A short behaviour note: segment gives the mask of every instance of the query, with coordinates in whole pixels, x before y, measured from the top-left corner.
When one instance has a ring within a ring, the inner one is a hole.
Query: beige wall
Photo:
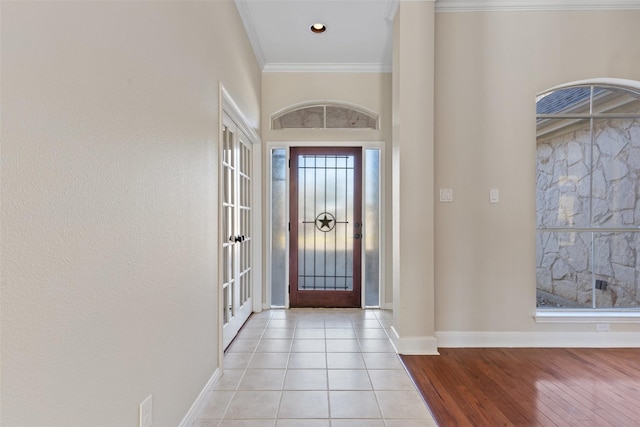
[[[2,410],[0,424],[10,426],[137,425],[138,405],[150,393],[154,398],[154,426],[177,426],[218,364],[216,264],[218,81],[222,81],[250,122],[268,124],[269,114],[293,104],[317,98],[355,103],[382,114],[381,131],[271,131],[265,126],[262,141],[385,141],[387,145],[387,184],[390,188],[391,74],[265,73],[262,78],[232,2],[58,2],[24,3],[2,2],[2,39],[1,304]],[[593,331],[593,326],[536,325],[532,318],[535,308],[535,157],[534,94],[556,84],[593,77],[640,78],[640,12],[533,12],[437,13],[435,19],[435,188],[453,188],[454,203],[435,205],[435,331]],[[500,204],[488,204],[489,188],[500,188]],[[639,330],[635,327],[612,325],[612,330]],[[388,265],[386,284],[392,282]]]
[[[436,331],[594,331],[594,325],[536,325],[532,317],[535,311],[535,94],[560,83],[596,77],[612,77],[640,80],[640,11],[599,12],[532,12],[436,13],[436,39],[435,188],[453,188],[453,203],[436,203],[436,289]],[[500,188],[500,204],[489,204],[489,188]],[[636,327],[612,325],[611,330],[640,330]]]
[[[386,143],[385,176],[390,177],[391,108],[391,73],[263,73],[262,86],[262,121],[263,125],[262,138],[263,143],[280,142],[293,143],[303,141],[321,142],[326,141],[380,141]],[[292,105],[313,100],[323,100],[344,102],[359,105],[373,112],[380,114],[380,130],[352,129],[347,130],[331,129],[292,129],[270,130],[270,115]],[[387,263],[385,283],[389,285],[385,291],[386,300],[389,304],[392,299],[390,263]],[[389,226],[386,231],[385,242],[387,247],[386,254],[386,261],[390,261],[391,253],[391,231]],[[389,219],[391,214],[389,203],[385,214]],[[269,153],[264,151],[265,161]],[[264,230],[268,230],[268,224],[264,224]],[[269,170],[265,165],[265,171]],[[269,207],[265,205],[265,211]]]
[[[356,141],[389,141],[391,137],[391,73],[321,73],[305,72],[293,73],[265,72],[262,78],[262,118],[264,125],[262,135],[262,141],[296,141],[300,140],[331,141],[349,140]],[[292,105],[312,100],[322,100],[346,102],[362,106],[380,115],[380,131],[351,129],[347,130],[295,129],[270,130],[270,115]]]
[[[393,270],[394,312],[391,336],[398,352],[405,354],[437,354],[437,343],[434,337],[435,328],[434,271],[434,114],[434,2],[401,2],[394,20],[393,45],[393,157],[392,193],[393,226]]]
[[[0,422],[3,426],[138,426],[138,404],[152,393],[154,426],[177,426],[218,366],[217,201],[218,81],[222,81],[250,121],[259,123],[261,74],[232,1],[184,2],[2,2],[2,169],[1,173],[2,265],[2,412]]]

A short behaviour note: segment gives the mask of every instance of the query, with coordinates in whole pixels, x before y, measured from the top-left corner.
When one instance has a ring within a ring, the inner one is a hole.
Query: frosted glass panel
[[[302,221],[298,229],[298,290],[353,290],[353,257],[350,230],[353,225],[354,199],[354,157],[345,155],[301,155],[298,160],[298,181],[299,191],[298,208]]]
[[[345,129],[349,128],[372,129],[378,129],[378,116],[374,114],[369,113],[344,105],[336,105],[322,104],[320,105],[313,105],[295,108],[272,118],[271,125],[274,130],[293,128],[330,128]]]
[[[380,306],[379,292],[380,288],[380,230],[381,226],[380,217],[380,149],[365,149],[365,189],[364,225],[365,263],[365,306]]]
[[[326,128],[367,128],[376,129],[377,125],[377,118],[347,107],[333,106],[327,106],[326,111]]]
[[[273,129],[300,128],[324,128],[325,124],[324,119],[324,106],[312,106],[295,110],[273,119],[272,126]]]
[[[285,306],[286,276],[287,278],[286,245],[287,234],[286,193],[286,175],[287,171],[286,158],[286,151],[284,148],[272,149],[271,164],[271,195],[272,199],[271,216],[271,228],[272,232],[271,243],[271,302],[272,306]]]

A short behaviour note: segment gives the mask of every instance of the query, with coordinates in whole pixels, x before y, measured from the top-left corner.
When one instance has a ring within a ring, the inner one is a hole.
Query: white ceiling
[[[264,71],[348,71],[391,72],[392,21],[400,1],[411,0],[234,0],[259,63]],[[640,0],[416,0],[421,1],[435,1],[436,12],[465,11],[587,10],[640,9]],[[323,22],[328,29],[324,34],[313,34],[309,27],[316,22]]]
[[[392,29],[392,19],[399,0],[236,0],[236,4],[260,65],[264,71],[391,71]],[[321,34],[315,34],[310,31],[310,26],[317,22],[325,23],[327,31]]]

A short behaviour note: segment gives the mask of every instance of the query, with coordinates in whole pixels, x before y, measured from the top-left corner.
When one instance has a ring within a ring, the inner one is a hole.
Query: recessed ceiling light
[[[310,30],[314,33],[321,33],[325,32],[327,28],[326,28],[325,24],[321,23],[313,23],[315,24],[311,25]]]

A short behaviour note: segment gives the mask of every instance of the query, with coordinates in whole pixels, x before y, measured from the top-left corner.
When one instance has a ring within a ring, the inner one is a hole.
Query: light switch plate
[[[440,202],[452,202],[453,200],[453,190],[451,189],[440,189]]]
[[[491,188],[493,189],[490,189],[490,203],[499,203],[499,189],[495,188]]]

